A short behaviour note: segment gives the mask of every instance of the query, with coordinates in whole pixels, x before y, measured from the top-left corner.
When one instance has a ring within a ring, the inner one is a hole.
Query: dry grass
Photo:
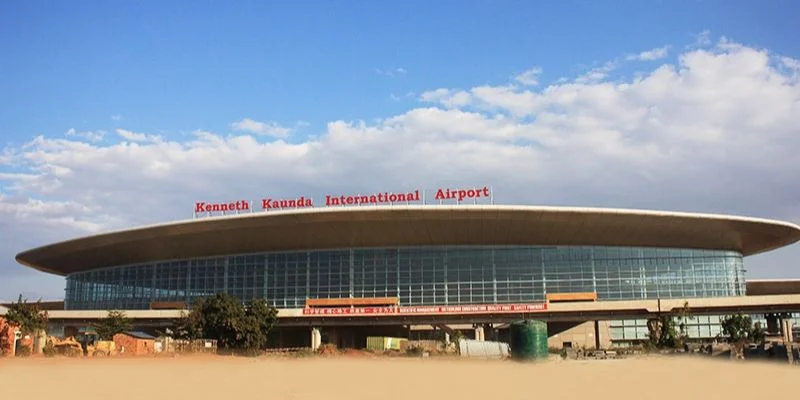
[[[4,398],[77,400],[96,399],[213,399],[217,400],[252,399],[437,399],[532,399],[547,396],[552,399],[578,398],[597,399],[754,399],[771,397],[792,398],[800,369],[781,364],[746,363],[683,357],[593,361],[558,361],[539,364],[522,364],[511,362],[389,358],[354,359],[346,357],[299,359],[242,358],[205,356],[169,358],[45,359],[0,359],[0,385]]]

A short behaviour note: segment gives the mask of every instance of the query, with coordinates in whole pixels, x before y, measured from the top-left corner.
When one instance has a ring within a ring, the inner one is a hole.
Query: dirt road
[[[512,362],[390,358],[368,359],[333,358],[329,359],[256,359],[216,357],[97,359],[0,359],[0,385],[4,398],[76,400],[99,399],[204,399],[227,400],[250,399],[381,399],[533,399],[548,396],[553,399],[570,398],[605,399],[751,399],[777,396],[791,399],[790,388],[800,375],[800,369],[781,364],[773,365],[687,358],[663,358],[593,361],[552,362],[541,364],[520,364]]]

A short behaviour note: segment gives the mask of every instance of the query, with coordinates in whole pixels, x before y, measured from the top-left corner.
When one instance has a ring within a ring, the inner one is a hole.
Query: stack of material
[[[469,340],[463,339],[458,342],[459,352],[462,357],[497,359],[503,359],[508,358],[510,353],[508,344],[503,342],[485,341]]]
[[[368,350],[378,351],[395,350],[401,350],[407,339],[402,338],[384,337],[367,337],[367,346],[366,346]]]

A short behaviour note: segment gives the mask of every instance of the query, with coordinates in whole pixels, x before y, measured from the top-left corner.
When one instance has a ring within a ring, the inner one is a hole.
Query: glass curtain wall
[[[263,297],[278,308],[302,308],[307,298],[398,297],[402,305],[432,305],[543,302],[547,293],[596,292],[600,300],[742,296],[746,290],[741,253],[729,251],[624,247],[454,246],[450,247],[376,248],[263,253],[160,262],[107,268],[71,274],[67,277],[66,302],[67,309],[147,309],[153,301],[190,301],[219,292],[227,292],[244,301]]]

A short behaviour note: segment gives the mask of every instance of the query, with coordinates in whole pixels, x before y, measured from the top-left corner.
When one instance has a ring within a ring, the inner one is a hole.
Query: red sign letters
[[[488,186],[468,188],[438,188],[430,199],[425,199],[425,191],[419,189],[405,192],[386,192],[363,194],[339,195],[325,195],[324,206],[376,205],[401,203],[400,204],[420,203],[424,204],[429,200],[433,202],[443,202],[454,201],[458,203],[472,199],[491,199],[491,192]],[[254,207],[258,207],[259,203],[252,203],[246,200],[213,203],[201,202],[196,202],[194,211],[196,216],[199,213],[227,213],[252,212]],[[310,197],[301,196],[296,198],[290,198],[278,199],[267,197],[260,199],[260,207],[263,211],[314,207],[314,200]]]
[[[249,202],[245,200],[238,200],[240,201],[225,203],[213,203],[197,202],[195,205],[195,213],[204,212],[218,212],[241,211],[248,211],[250,208]]]
[[[546,303],[536,303],[534,304],[499,304],[477,305],[433,306],[395,306],[373,307],[348,307],[326,308],[303,308],[303,315],[336,316],[348,316],[367,315],[371,316],[384,315],[432,315],[455,314],[489,314],[520,313],[539,312],[546,311],[547,307]]]

